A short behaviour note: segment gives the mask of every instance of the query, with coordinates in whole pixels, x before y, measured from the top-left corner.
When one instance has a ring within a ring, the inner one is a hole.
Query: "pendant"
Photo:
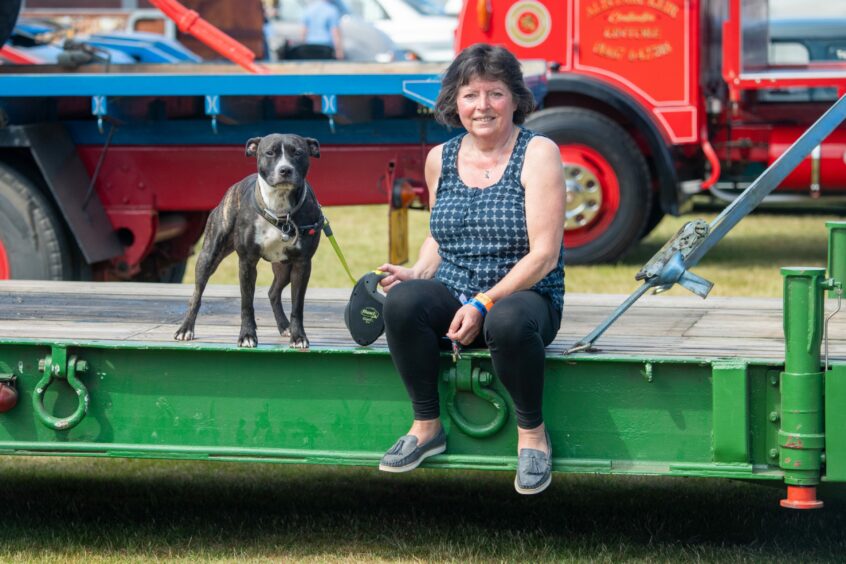
[[[484,175],[486,179],[490,179],[490,176],[491,170],[487,169],[484,170]]]

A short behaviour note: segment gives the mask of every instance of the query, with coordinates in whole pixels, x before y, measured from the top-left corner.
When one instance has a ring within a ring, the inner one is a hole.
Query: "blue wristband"
[[[480,301],[475,298],[471,298],[466,304],[471,305],[478,310],[481,314],[484,319],[486,317],[487,311],[486,307]]]

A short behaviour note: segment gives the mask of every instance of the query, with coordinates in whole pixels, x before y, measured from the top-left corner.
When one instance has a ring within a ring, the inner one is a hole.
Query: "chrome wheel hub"
[[[602,192],[600,182],[592,171],[578,164],[571,164],[563,162],[566,190],[565,230],[578,229],[591,223],[599,213],[602,203]]]

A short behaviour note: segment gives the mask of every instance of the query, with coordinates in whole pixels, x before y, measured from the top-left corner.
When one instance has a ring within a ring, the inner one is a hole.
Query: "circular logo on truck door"
[[[551,27],[551,18],[548,10],[545,5],[535,0],[523,0],[512,5],[505,16],[505,26],[508,37],[516,44],[522,47],[534,47],[546,40],[549,35]]]

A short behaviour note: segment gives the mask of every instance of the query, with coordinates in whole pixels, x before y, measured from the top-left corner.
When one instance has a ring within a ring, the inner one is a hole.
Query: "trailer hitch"
[[[503,427],[507,419],[508,413],[507,404],[502,396],[494,390],[489,388],[494,380],[493,376],[489,371],[484,371],[478,366],[472,366],[470,359],[460,361],[444,373],[444,380],[448,385],[448,391],[446,397],[446,408],[451,421],[463,432],[471,437],[482,438],[494,435]],[[455,402],[457,392],[471,392],[476,396],[490,403],[496,411],[494,418],[486,424],[474,424],[467,420],[459,410]]]
[[[47,427],[57,431],[68,430],[74,427],[85,417],[89,404],[89,393],[85,385],[77,377],[77,373],[86,372],[88,368],[86,360],[78,360],[74,354],[68,360],[66,348],[53,347],[51,354],[39,361],[39,370],[43,372],[43,376],[36,385],[33,396],[33,406],[37,417]],[[65,379],[74,391],[78,398],[78,405],[76,409],[69,417],[59,418],[49,414],[43,404],[43,397],[46,390],[54,379]]]

